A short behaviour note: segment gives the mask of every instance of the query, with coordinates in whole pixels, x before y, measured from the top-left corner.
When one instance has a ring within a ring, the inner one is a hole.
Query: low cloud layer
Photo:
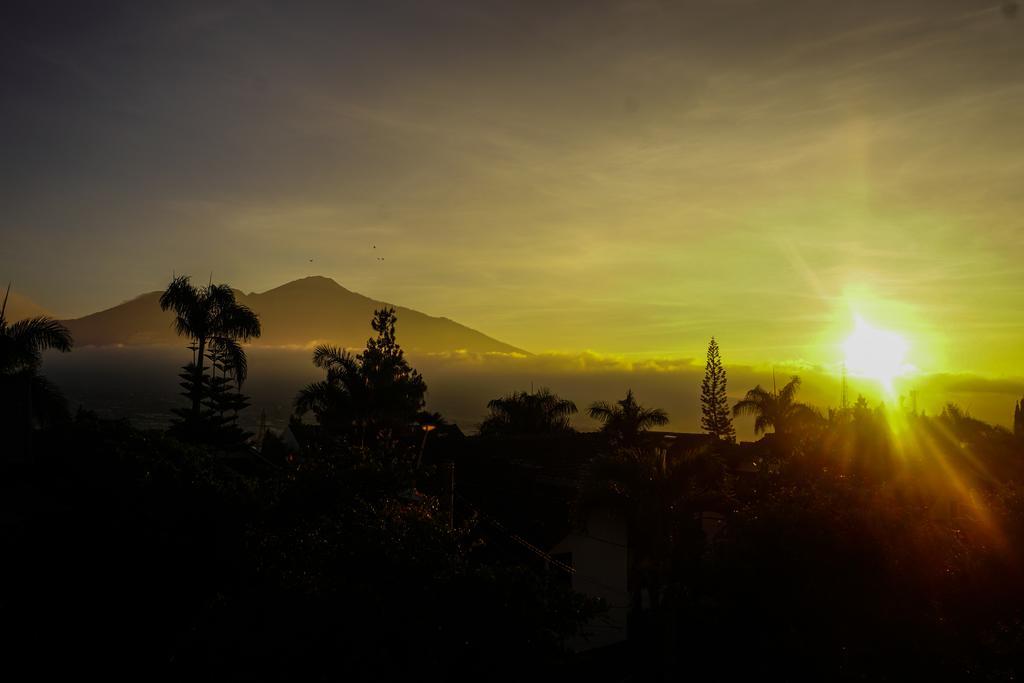
[[[591,401],[615,401],[632,388],[642,404],[665,408],[671,417],[670,430],[699,431],[699,390],[704,367],[688,359],[632,359],[592,353],[572,354],[544,354],[528,357],[512,354],[455,354],[411,357],[428,383],[428,405],[472,433],[486,414],[486,401],[510,392],[547,387],[576,403],[581,412],[575,422],[579,429],[594,429],[598,425],[583,414]],[[157,423],[166,419],[167,409],[179,402],[176,372],[187,356],[187,350],[156,348],[85,348],[68,355],[48,354],[45,372],[65,389],[71,399],[113,417],[136,416]],[[1024,396],[1024,378],[995,381],[971,375],[919,375],[900,382],[896,396],[885,397],[875,382],[849,377],[848,395],[851,402],[862,392],[872,403],[898,404],[900,394],[909,408],[915,390],[918,409],[934,415],[948,402],[955,402],[980,419],[1009,427],[1015,402]],[[253,348],[250,353],[249,379],[244,390],[253,396],[254,404],[245,417],[253,425],[264,410],[273,425],[285,425],[295,393],[303,384],[320,379],[323,373],[311,365],[309,350]],[[781,385],[793,374],[798,374],[804,384],[799,398],[823,410],[840,403],[841,385],[840,378],[820,367],[791,365],[774,367],[776,381]],[[737,401],[752,386],[772,387],[772,367],[727,366],[730,398]],[[741,417],[736,423],[739,438],[753,438],[751,419]]]

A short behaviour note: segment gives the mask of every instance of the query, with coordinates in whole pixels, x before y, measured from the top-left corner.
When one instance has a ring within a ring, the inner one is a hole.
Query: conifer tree
[[[377,336],[369,339],[365,350],[355,357],[344,349],[322,344],[314,350],[313,363],[328,372],[326,380],[308,385],[296,398],[296,416],[312,411],[324,433],[348,439],[362,447],[375,444],[379,446],[390,444],[413,428],[425,401],[426,385],[420,373],[411,367],[396,339],[395,328],[397,317],[393,308],[376,309],[371,325]]]
[[[721,363],[718,343],[712,336],[708,348],[705,375],[701,386],[702,428],[717,439],[731,442],[735,441],[735,434],[727,396],[727,379],[726,372]]]
[[[172,432],[185,439],[225,446],[242,445],[246,436],[236,425],[237,412],[248,405],[248,400],[239,393],[247,371],[246,356],[241,344],[261,335],[261,326],[258,316],[247,307],[237,302],[234,291],[226,284],[195,287],[186,275],[173,279],[159,299],[160,309],[173,311],[175,315],[174,325],[177,333],[191,339],[192,362],[182,368],[180,385],[191,406],[173,411],[178,417],[171,425]]]

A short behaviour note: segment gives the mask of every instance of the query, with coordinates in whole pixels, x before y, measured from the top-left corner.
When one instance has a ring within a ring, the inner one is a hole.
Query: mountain
[[[264,346],[307,345],[313,342],[325,342],[352,348],[362,348],[373,334],[370,324],[375,309],[389,305],[344,288],[332,279],[316,276],[290,282],[265,292],[246,294],[236,291],[237,300],[259,314],[263,332],[255,344]],[[71,330],[76,346],[183,344],[184,340],[177,337],[172,327],[173,313],[161,311],[158,303],[160,292],[150,292],[112,308],[76,319],[62,321]],[[407,351],[424,353],[453,351],[523,353],[525,352],[444,317],[433,317],[412,309],[395,306],[398,319],[396,329],[399,342]]]
[[[41,316],[53,316],[50,312],[43,308],[27,297],[12,290],[8,296],[5,311],[5,317],[10,322],[16,321],[27,318]],[[0,300],[2,300],[4,292],[0,290]]]

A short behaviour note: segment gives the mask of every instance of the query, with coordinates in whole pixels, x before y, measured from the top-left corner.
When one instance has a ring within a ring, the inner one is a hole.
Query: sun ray
[[[876,328],[863,319],[860,315],[856,315],[854,331],[847,337],[842,346],[846,371],[852,376],[876,380],[890,397],[894,394],[893,380],[911,372],[913,368],[906,360],[910,345],[902,335],[891,331]]]

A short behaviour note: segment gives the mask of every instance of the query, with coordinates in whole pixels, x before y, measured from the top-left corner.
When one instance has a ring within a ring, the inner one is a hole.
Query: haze
[[[248,1],[213,9],[203,3],[58,5],[43,3],[5,9],[1,23],[0,222],[5,275],[42,307],[63,315],[83,315],[166,285],[173,271],[213,277],[247,291],[262,291],[305,275],[325,275],[356,291],[458,321],[514,346],[537,352],[591,352],[633,358],[700,358],[710,335],[718,335],[727,364],[805,363],[834,370],[855,313],[910,340],[909,360],[923,372],[1018,377],[1024,356],[1022,142],[1024,24],[1000,3],[959,1],[821,3],[777,2],[380,3],[304,5]]]

